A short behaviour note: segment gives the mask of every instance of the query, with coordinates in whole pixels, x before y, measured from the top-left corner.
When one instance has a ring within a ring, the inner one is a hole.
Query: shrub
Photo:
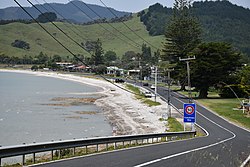
[[[11,43],[11,46],[23,49],[28,49],[26,50],[30,49],[29,43],[25,42],[26,41],[18,40],[16,39],[15,41]]]
[[[235,85],[225,86],[221,89],[221,93],[219,95],[223,98],[233,98],[237,97],[235,95],[236,94],[239,98],[248,98],[250,94],[250,85],[243,85],[237,84],[239,85]],[[230,88],[231,86],[231,90]],[[235,91],[235,94],[234,93]]]
[[[32,71],[37,71],[38,70],[38,66],[37,65],[33,65],[31,68]]]

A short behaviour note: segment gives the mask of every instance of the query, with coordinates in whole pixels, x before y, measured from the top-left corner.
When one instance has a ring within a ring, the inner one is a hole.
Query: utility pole
[[[189,63],[191,60],[195,60],[196,59],[195,56],[194,57],[190,58],[192,57],[189,57],[185,59],[183,59],[179,58],[180,61],[185,61],[187,65],[187,69],[188,81],[188,93],[189,103],[192,103],[191,86],[190,75],[190,67]]]
[[[155,66],[155,101],[156,103],[157,90],[157,66]]]
[[[183,59],[179,58],[180,61],[185,61],[187,65],[187,69],[188,79],[188,93],[189,103],[192,103],[191,88],[190,73],[190,68],[189,63],[191,60],[195,60],[195,55],[194,57],[190,58],[192,57],[189,57],[185,59]],[[194,130],[195,132],[195,127],[193,122],[191,126],[193,132]],[[184,132],[186,128],[185,127],[185,122],[184,125]]]
[[[139,77],[141,86],[143,86],[142,81],[142,68],[140,58],[139,61],[139,67],[140,73]]]
[[[168,83],[168,100],[167,98],[168,106],[168,112],[170,118],[171,116],[171,112],[170,97],[170,91],[171,79],[170,74],[173,70],[174,72],[174,69],[168,69],[167,67],[166,71],[168,72],[168,81],[167,79]]]

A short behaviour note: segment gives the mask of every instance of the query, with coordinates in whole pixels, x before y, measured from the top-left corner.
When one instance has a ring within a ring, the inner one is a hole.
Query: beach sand
[[[101,108],[104,114],[114,130],[114,135],[144,134],[153,133],[160,133],[166,131],[166,126],[167,122],[158,120],[167,112],[167,104],[159,98],[157,96],[157,100],[162,105],[150,107],[143,103],[139,100],[134,97],[134,95],[108,82],[101,79],[88,78],[81,76],[77,76],[70,74],[62,74],[54,72],[36,72],[25,70],[5,70],[1,69],[0,71],[6,71],[10,72],[23,73],[56,78],[68,80],[99,87],[102,88],[100,92],[96,92],[95,94],[100,94],[101,98],[97,99],[94,103]],[[180,117],[177,111],[172,108],[172,114]],[[119,84],[119,86],[123,86],[123,84]]]

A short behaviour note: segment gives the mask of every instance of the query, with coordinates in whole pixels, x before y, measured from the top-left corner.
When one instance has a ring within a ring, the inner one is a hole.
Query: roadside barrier
[[[116,150],[120,146],[124,147],[125,142],[129,143],[129,147],[132,143],[138,144],[140,140],[140,144],[149,144],[164,141],[168,141],[185,138],[191,138],[196,135],[196,131],[191,131],[187,132],[177,132],[157,133],[153,134],[131,135],[120,136],[102,137],[82,139],[77,139],[61,141],[56,141],[40,143],[25,144],[21,145],[12,146],[4,147],[0,147],[0,166],[2,166],[1,159],[6,158],[17,156],[22,156],[22,165],[25,165],[25,155],[32,155],[32,162],[36,164],[36,154],[44,152],[51,152],[51,161],[57,151],[57,156],[61,157],[61,150],[68,149],[72,149],[72,154],[75,155],[76,148],[85,147],[87,154],[88,146],[96,146],[96,152],[100,151],[99,148],[102,144],[105,148],[104,150],[108,150],[109,145],[112,145]]]

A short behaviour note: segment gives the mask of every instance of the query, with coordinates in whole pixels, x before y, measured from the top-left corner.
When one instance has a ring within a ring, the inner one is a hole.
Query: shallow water
[[[93,104],[74,103],[74,105],[70,104],[72,102],[68,100],[64,101],[53,101],[53,98],[63,97],[66,98],[96,98],[96,95],[91,95],[91,93],[100,90],[99,88],[71,81],[27,74],[7,72],[0,72],[0,146],[17,145],[24,143],[43,142],[54,140],[92,137],[99,136],[107,136],[111,135],[112,129],[99,108]]]

